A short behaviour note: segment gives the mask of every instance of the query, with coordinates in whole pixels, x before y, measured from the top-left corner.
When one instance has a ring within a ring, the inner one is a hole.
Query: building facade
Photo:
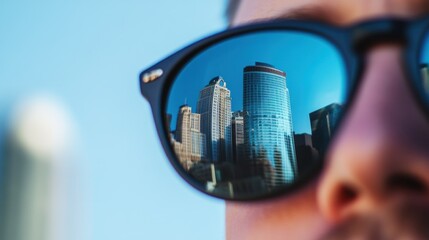
[[[197,103],[197,111],[201,116],[201,131],[206,137],[207,160],[213,162],[232,161],[231,123],[231,119],[232,115],[231,110],[231,95],[230,90],[226,87],[226,83],[222,77],[218,76],[210,80],[209,84],[207,85],[200,91]]]
[[[183,105],[179,108],[179,112],[177,118],[175,136],[175,140],[179,143],[175,143],[175,149],[181,163],[188,168],[192,165],[193,162],[199,161],[205,157],[206,153],[206,146],[205,135],[200,132],[200,114],[192,113],[191,107],[187,105]]]
[[[245,154],[249,161],[260,162],[268,161],[273,169],[271,179],[268,185],[275,186],[282,185],[294,181],[297,176],[296,160],[293,133],[292,118],[289,94],[286,84],[286,73],[268,64],[257,62],[254,66],[248,66],[244,68],[243,85],[244,138]]]
[[[427,94],[428,93],[429,95],[429,68],[428,64],[421,64],[420,67],[421,76],[423,84],[423,86]]]

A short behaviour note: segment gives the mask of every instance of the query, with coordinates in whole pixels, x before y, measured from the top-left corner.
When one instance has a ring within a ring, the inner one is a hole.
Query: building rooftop
[[[221,86],[226,87],[226,83],[224,79],[220,76],[217,76],[215,77],[210,80],[208,85],[206,86],[213,85],[220,84],[218,85],[224,84]]]
[[[276,68],[272,65],[267,63],[261,62],[255,62],[255,66],[263,66],[272,68]]]
[[[286,77],[286,73],[283,71],[274,67],[273,65],[261,62],[255,62],[255,65],[251,66],[247,66],[244,68],[244,72],[263,72],[270,73]]]

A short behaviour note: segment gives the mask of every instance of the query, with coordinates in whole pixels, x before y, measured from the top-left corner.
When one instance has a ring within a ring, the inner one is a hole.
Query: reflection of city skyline
[[[215,191],[221,189],[232,195],[238,191],[245,192],[252,188],[263,189],[272,188],[293,182],[306,168],[304,162],[310,163],[307,158],[317,158],[328,139],[331,135],[330,130],[337,118],[340,105],[333,104],[310,113],[311,128],[313,135],[307,134],[294,134],[289,94],[286,84],[286,73],[269,64],[258,62],[254,65],[243,68],[243,103],[242,110],[231,112],[231,93],[226,85],[226,81],[220,76],[215,77],[204,87],[200,91],[195,112],[186,104],[180,107],[176,122],[176,128],[171,135],[171,142],[182,166],[199,180],[207,183],[207,190]],[[305,137],[307,141],[300,140]]]

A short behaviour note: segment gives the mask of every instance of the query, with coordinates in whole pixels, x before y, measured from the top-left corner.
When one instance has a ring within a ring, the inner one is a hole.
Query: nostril
[[[386,181],[386,187],[387,191],[391,192],[402,191],[418,193],[424,193],[428,190],[427,189],[425,185],[420,179],[413,175],[405,173],[395,173],[388,177]]]
[[[343,207],[350,204],[352,202],[357,198],[358,194],[357,190],[352,187],[348,185],[343,185],[339,187],[339,191],[336,193],[338,194],[336,200],[337,198],[337,205]]]

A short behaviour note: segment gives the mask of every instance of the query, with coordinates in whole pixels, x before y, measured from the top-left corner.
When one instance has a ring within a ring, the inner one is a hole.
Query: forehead
[[[338,25],[343,25],[366,19],[387,16],[393,16],[409,18],[420,16],[429,12],[429,0],[263,0],[241,0],[236,13],[232,20],[232,25],[237,25],[260,20],[264,20],[278,18],[301,18],[313,20],[319,20]]]

